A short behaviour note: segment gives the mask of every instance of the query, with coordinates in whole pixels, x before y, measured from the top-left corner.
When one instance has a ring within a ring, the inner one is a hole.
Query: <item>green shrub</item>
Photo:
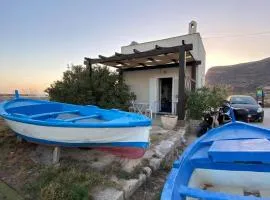
[[[124,81],[120,81],[120,75],[116,72],[112,72],[108,67],[104,66],[94,66],[91,72],[86,68],[82,66],[78,65],[79,66],[73,66],[69,69],[63,73],[63,79],[53,83],[50,87],[45,90],[46,93],[48,93],[51,100],[68,103],[87,105],[91,104],[99,106],[105,108],[114,108],[127,109],[131,100],[133,100],[136,98],[134,94],[130,92],[129,88]]]
[[[194,90],[196,91],[191,91],[187,93],[187,117],[190,119],[194,119],[198,120],[202,118],[204,112],[206,111],[210,111],[210,109],[214,109],[215,110],[219,107],[220,107],[223,101],[227,96],[227,92],[226,87],[219,86],[215,86],[215,87],[208,88],[210,87],[205,87]]]

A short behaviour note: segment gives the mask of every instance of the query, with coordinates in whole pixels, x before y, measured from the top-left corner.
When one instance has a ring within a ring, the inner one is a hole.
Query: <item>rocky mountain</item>
[[[255,93],[257,87],[263,87],[270,86],[270,57],[262,60],[252,62],[244,63],[228,66],[223,66],[213,67],[208,70],[206,74],[206,85],[215,85],[219,84],[226,85],[230,85],[234,93]]]

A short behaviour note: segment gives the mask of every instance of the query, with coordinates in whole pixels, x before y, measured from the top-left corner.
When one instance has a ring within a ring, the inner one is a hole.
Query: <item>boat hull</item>
[[[86,147],[97,148],[103,151],[108,151],[121,156],[138,157],[142,156],[149,145],[149,135],[151,127],[151,120],[147,117],[143,115],[123,111],[116,109],[103,109],[93,105],[87,105],[87,106],[62,103],[50,101],[38,100],[22,98],[16,93],[15,98],[4,102],[0,103],[0,116],[4,118],[9,127],[20,137],[25,140],[30,142],[48,145],[68,147]]]
[[[112,128],[85,128],[65,127],[43,126],[31,124],[23,123],[6,119],[5,120],[6,122],[11,129],[18,135],[24,139],[30,142],[52,145],[62,146],[69,147],[129,147],[147,149],[149,142],[149,133],[150,127],[134,127]]]
[[[270,154],[270,130],[256,126],[240,122],[233,122],[217,128],[213,129],[206,134],[194,141],[175,162],[164,186],[161,199],[164,200],[184,199],[182,200],[205,199],[225,200],[230,199],[253,200],[257,199],[263,200],[270,199],[270,162],[269,158]]]

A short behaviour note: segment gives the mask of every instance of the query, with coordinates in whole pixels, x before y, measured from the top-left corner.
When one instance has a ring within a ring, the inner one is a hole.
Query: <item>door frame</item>
[[[176,103],[178,99],[178,86],[175,85],[175,80],[177,79],[178,81],[178,76],[176,75],[158,75],[160,76],[155,76],[150,78],[149,80],[152,79],[157,79],[158,83],[155,89],[158,93],[157,98],[158,96],[157,102],[158,100],[158,105],[155,105],[155,110],[153,110],[153,112],[160,113],[159,111],[160,109],[160,98],[161,94],[160,89],[161,89],[160,84],[160,79],[165,78],[172,78],[172,109],[171,114],[176,114],[175,112],[177,107]],[[150,97],[149,99],[149,103],[153,103],[151,102],[150,101]],[[150,90],[150,87],[149,88]],[[150,95],[150,92],[149,93]]]

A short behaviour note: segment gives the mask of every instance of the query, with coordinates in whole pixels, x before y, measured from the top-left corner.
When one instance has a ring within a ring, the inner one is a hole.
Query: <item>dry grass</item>
[[[47,167],[36,164],[29,158],[29,152],[33,151],[37,146],[34,144],[23,142],[17,142],[16,138],[12,131],[0,120],[0,174],[5,177],[5,181],[16,188],[26,199],[57,200],[82,200],[91,199],[91,188],[98,186],[113,186],[116,184],[111,182],[107,175],[95,171],[88,166],[88,163],[80,162],[71,159],[61,160],[61,167],[57,168],[53,167]]]
[[[118,162],[114,161],[107,167],[103,170],[103,173],[112,176],[110,175],[115,175],[117,178],[122,179],[128,180],[129,179],[135,179],[139,178],[139,174],[143,173],[143,171],[141,165],[137,165],[133,170],[132,172],[127,172],[123,170],[121,164]]]
[[[36,181],[28,185],[25,189],[25,193],[28,194],[25,199],[57,200],[85,200],[92,199],[91,194],[91,189],[97,186],[112,186],[116,184],[109,180],[107,176],[99,172],[90,169],[82,168],[81,166],[72,164],[71,166],[63,166],[58,168],[54,167],[50,167],[42,169],[39,176]]]

